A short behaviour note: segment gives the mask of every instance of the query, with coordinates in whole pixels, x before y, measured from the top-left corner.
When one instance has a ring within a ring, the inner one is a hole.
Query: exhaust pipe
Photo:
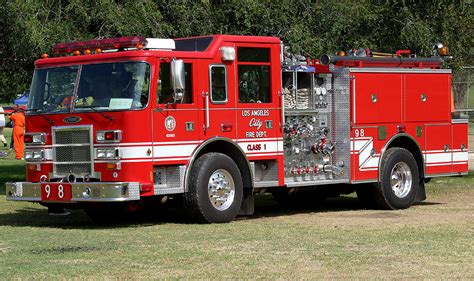
[[[325,54],[320,57],[320,63],[323,65],[327,65],[331,63],[334,63],[333,59],[335,58],[333,57],[332,57],[326,54]]]

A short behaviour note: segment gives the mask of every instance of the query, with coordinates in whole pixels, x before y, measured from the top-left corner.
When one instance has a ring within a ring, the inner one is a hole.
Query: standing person
[[[14,125],[13,126],[13,134],[14,144],[15,158],[18,159],[23,159],[24,153],[24,143],[25,121],[25,116],[22,109],[17,105],[15,105],[15,110],[10,116],[10,120],[12,120]]]
[[[7,148],[7,142],[3,134],[3,131],[6,124],[5,120],[4,111],[3,107],[0,107],[0,140],[3,144],[3,147]]]

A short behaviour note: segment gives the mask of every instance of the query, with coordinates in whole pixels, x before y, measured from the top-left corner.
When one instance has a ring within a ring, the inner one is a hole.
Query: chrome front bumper
[[[82,182],[78,183],[71,183],[71,201],[58,201],[58,203],[79,202],[116,202],[138,200],[140,199],[140,184],[137,182]],[[6,183],[6,200],[41,202],[41,183],[21,182],[16,182],[14,183]]]

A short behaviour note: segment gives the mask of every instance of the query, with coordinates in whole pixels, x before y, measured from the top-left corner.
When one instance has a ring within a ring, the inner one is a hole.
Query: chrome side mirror
[[[185,68],[184,61],[182,60],[172,60],[171,63],[171,79],[173,90],[173,96],[174,102],[180,101],[184,98],[185,86]]]

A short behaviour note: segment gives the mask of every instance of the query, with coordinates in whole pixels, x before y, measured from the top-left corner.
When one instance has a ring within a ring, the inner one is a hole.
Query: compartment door
[[[445,125],[429,125],[425,126],[426,137],[425,142],[425,146],[426,150],[422,153],[424,153],[426,168],[426,175],[452,173],[452,135],[451,124]]]
[[[451,90],[451,86],[449,76],[448,74],[430,74],[425,73],[421,74],[405,74],[406,90],[406,103],[405,118],[407,122],[420,122],[429,121],[427,122],[439,121],[450,122]]]
[[[468,172],[468,126],[467,122],[462,124],[452,124],[453,140],[453,145],[452,149],[453,159],[453,172],[457,172],[466,173]]]
[[[392,123],[400,123],[402,120],[402,74],[394,73],[354,73],[355,81],[355,89],[352,94],[352,101],[355,106],[355,114],[352,115],[354,124],[369,124]]]

